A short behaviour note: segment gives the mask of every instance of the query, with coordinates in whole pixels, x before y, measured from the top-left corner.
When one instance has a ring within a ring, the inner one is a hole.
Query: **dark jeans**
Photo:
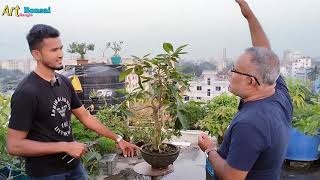
[[[82,164],[83,163],[79,163],[79,165],[73,169],[65,173],[48,176],[42,177],[30,177],[31,180],[86,180],[88,179],[88,175],[85,169]]]

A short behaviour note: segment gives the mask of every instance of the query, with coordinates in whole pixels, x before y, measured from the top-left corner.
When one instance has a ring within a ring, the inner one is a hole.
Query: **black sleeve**
[[[70,82],[71,88],[71,94],[72,92],[71,99],[71,109],[76,109],[82,106],[82,104],[72,85]]]
[[[29,131],[32,124],[32,122],[35,116],[36,110],[36,103],[37,105],[36,97],[34,93],[28,92],[26,90],[22,90],[20,91],[16,91],[13,95],[11,101],[11,114],[8,127],[12,129],[24,131]]]

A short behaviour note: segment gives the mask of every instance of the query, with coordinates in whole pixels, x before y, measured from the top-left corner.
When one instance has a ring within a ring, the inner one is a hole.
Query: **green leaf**
[[[179,52],[180,51],[187,46],[189,45],[187,44],[183,45],[179,47],[178,47],[176,51]]]
[[[189,126],[187,114],[184,110],[180,109],[179,108],[177,112],[178,120],[179,120],[181,124],[184,129],[188,129],[188,124]]]
[[[141,89],[144,90],[142,83],[141,78],[142,77],[138,76],[138,83]]]
[[[146,61],[145,61],[142,63],[146,66],[145,67],[149,68],[152,67],[150,63]]]
[[[141,59],[139,57],[132,55],[130,56],[133,57],[135,59]]]
[[[134,68],[135,73],[139,76],[143,74],[144,73],[143,68],[141,65],[136,65]]]
[[[150,62],[155,65],[158,65],[159,62],[158,61],[155,57],[154,60],[153,58]]]
[[[172,44],[168,43],[163,43],[163,49],[168,53],[173,52],[173,48]]]
[[[127,75],[128,76],[133,70],[133,68],[130,68],[120,73],[119,77],[119,81],[124,81]]]
[[[149,56],[150,54],[151,53],[148,54],[143,56],[143,58],[145,58]]]
[[[115,91],[115,92],[120,93],[126,94],[127,93],[125,89],[118,89],[116,90]]]

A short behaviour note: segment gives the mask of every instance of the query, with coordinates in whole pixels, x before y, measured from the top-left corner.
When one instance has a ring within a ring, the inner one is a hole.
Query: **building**
[[[0,61],[0,68],[10,70],[19,70],[26,74],[32,71],[36,66],[36,62],[32,59],[25,59],[23,60],[4,60]]]
[[[216,59],[216,64],[218,72],[219,71],[221,71],[227,67],[227,55],[226,48],[223,48],[223,54],[222,58],[220,58]]]
[[[309,57],[302,54],[301,52],[297,51],[285,50],[284,53],[283,59],[281,65],[281,73],[286,76],[286,75],[289,76],[299,78],[303,78],[303,79],[307,78],[308,71],[312,68],[312,59]]]
[[[185,93],[184,99],[185,101],[194,100],[201,100],[205,101],[210,100],[214,97],[222,94],[228,92],[229,81],[224,77],[219,76],[217,72],[215,71],[209,71],[207,70],[202,73],[201,77],[190,82],[190,86],[189,91]]]
[[[312,61],[310,57],[304,57],[302,56],[296,59],[292,62],[291,71],[291,75],[294,77],[305,77],[307,73],[307,70],[311,68],[312,66]]]

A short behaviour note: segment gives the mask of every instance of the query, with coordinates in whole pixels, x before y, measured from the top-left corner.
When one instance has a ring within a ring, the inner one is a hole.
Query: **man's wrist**
[[[64,153],[68,152],[68,142],[57,142],[59,143],[58,146],[60,152],[64,152]]]
[[[119,135],[117,135],[116,138],[115,142],[118,143],[122,140],[123,140],[123,137]]]
[[[213,151],[217,151],[217,148],[215,147],[209,147],[209,148],[205,150],[205,154],[208,159],[210,153]]]

